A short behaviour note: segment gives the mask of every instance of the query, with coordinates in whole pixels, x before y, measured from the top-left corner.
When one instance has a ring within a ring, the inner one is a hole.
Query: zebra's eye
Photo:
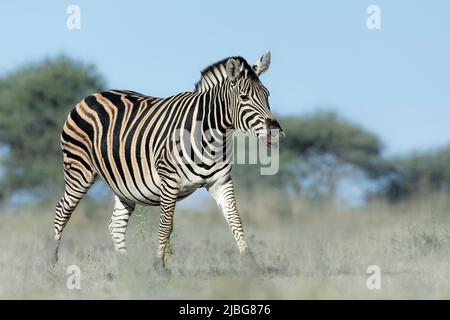
[[[242,94],[239,95],[239,96],[242,101],[248,101],[249,99],[248,95]]]

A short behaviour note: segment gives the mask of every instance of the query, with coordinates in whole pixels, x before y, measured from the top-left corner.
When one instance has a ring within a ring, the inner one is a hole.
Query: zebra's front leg
[[[229,226],[237,244],[241,256],[241,260],[244,267],[257,271],[261,270],[260,269],[255,260],[246,240],[243,229],[240,216],[236,206],[236,203],[233,183],[230,177],[229,177],[222,181],[218,181],[208,188],[208,191],[215,200],[222,212]]]
[[[126,202],[122,200],[117,196],[114,196],[115,202],[113,213],[109,225],[109,229],[111,234],[115,249],[119,254],[126,255],[127,253],[126,247],[125,236],[126,230],[129,218],[135,208],[135,204]]]
[[[161,196],[160,200],[161,208],[160,219],[158,231],[158,235],[159,243],[157,251],[156,259],[154,265],[157,272],[163,274],[167,274],[171,272],[166,268],[165,259],[165,255],[169,244],[170,236],[172,232],[173,228],[173,220],[175,208],[176,203],[178,195],[178,189],[170,187],[169,185],[163,183],[161,190]]]

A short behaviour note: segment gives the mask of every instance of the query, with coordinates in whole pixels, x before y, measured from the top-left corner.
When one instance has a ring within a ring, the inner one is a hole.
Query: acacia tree
[[[382,196],[394,201],[402,200],[409,197],[437,192],[450,192],[450,144],[448,146],[438,149],[413,153],[394,158],[390,160],[392,170],[390,175],[386,180],[386,187],[379,193],[374,196]]]
[[[248,165],[235,166],[233,173],[235,179],[239,181],[236,185],[243,192],[258,193],[259,189],[268,188],[285,196],[288,190],[297,196],[313,199],[330,199],[335,198],[340,182],[345,181],[359,184],[365,191],[366,199],[384,198],[393,201],[398,201],[416,196],[438,192],[450,192],[450,146],[387,158],[382,155],[383,146],[378,137],[361,127],[338,116],[332,112],[317,112],[304,116],[292,116],[279,119],[287,137],[280,143],[280,170],[276,176],[259,176],[259,167]]]
[[[104,82],[93,67],[72,60],[63,56],[24,66],[0,79],[0,164],[2,172],[0,174],[0,196],[6,197],[18,191],[35,192],[47,194],[58,179],[62,179],[60,157],[59,139],[63,123],[68,113],[74,105],[86,95],[103,88]]]
[[[332,112],[324,112],[320,111],[309,115],[280,118],[280,122],[286,134],[286,138],[280,143],[280,171],[276,176],[258,177],[260,183],[254,183],[258,168],[254,166],[237,166],[235,174],[236,179],[241,181],[247,190],[251,189],[254,185],[276,187],[277,190],[289,190],[299,195],[313,198],[322,197],[335,198],[339,182],[344,178],[361,176],[365,179],[379,180],[391,171],[388,164],[381,156],[383,146],[378,137],[355,124],[341,118]]]
[[[294,185],[298,183],[297,190],[306,187],[314,194],[321,193],[334,197],[340,180],[353,174],[361,174],[371,179],[377,179],[387,172],[381,156],[383,146],[378,137],[357,125],[339,117],[334,112],[319,112],[299,118],[288,118],[283,122],[289,134],[285,142],[286,151],[291,154],[289,168]]]

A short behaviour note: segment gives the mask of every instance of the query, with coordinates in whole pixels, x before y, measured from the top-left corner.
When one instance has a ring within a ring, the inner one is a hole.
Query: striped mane
[[[224,59],[210,65],[201,71],[201,77],[199,81],[195,85],[195,91],[199,92],[221,83],[226,79],[226,64],[229,59],[235,59],[241,63],[241,76],[246,76],[259,81],[258,77],[252,68],[243,57],[239,56],[232,56]]]

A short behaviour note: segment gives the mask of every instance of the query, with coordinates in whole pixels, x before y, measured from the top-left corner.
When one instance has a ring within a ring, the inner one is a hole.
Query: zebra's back
[[[158,159],[169,131],[162,125],[166,120],[168,113],[166,100],[143,95],[132,91],[111,90],[93,94],[83,99],[70,113],[64,125],[61,137],[61,146],[64,156],[65,167],[79,173],[81,179],[90,173],[98,175],[118,196],[136,203],[154,205],[159,204],[160,182],[156,169],[156,164],[154,159]]]

